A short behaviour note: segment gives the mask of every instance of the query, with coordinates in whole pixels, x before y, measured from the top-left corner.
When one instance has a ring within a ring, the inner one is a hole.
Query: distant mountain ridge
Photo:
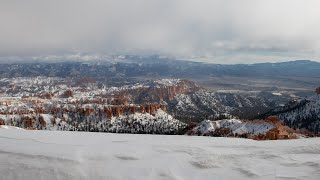
[[[167,59],[152,56],[148,57],[129,56],[125,59],[120,61],[79,62],[63,62],[51,63],[47,62],[39,63],[40,62],[5,64],[1,64],[0,69],[0,77],[4,78],[13,77],[55,76],[58,77],[90,77],[102,79],[106,77],[110,78],[125,77],[127,78],[147,76],[152,77],[165,77],[186,78],[194,76],[238,76],[245,77],[254,76],[258,77],[279,76],[315,77],[320,77],[320,63],[314,61],[306,60],[291,61],[287,62],[271,63],[243,64],[232,64],[228,65],[222,64],[215,64]]]

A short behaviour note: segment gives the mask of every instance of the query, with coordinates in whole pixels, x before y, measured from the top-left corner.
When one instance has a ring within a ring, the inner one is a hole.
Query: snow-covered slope
[[[282,107],[279,107],[273,110],[266,115],[271,115],[275,115],[287,125],[292,128],[305,129],[314,132],[320,132],[320,94],[315,95],[308,98],[297,101],[293,101],[289,103]]]
[[[226,128],[230,130],[231,131],[226,133],[229,133],[224,135],[226,135],[230,134],[237,135],[249,134],[253,135],[264,134],[275,127],[275,125],[270,122],[262,121],[256,122],[258,121],[243,121],[236,119],[227,119],[223,120],[219,120],[215,121],[205,120],[200,123],[194,128],[189,132],[190,134],[203,135],[214,135],[218,136],[224,134],[217,134],[222,132],[217,132],[219,129]]]
[[[24,130],[24,129],[17,127],[13,126],[1,125],[0,124],[0,129],[11,129]]]
[[[201,180],[214,179],[224,180],[237,179],[267,180],[274,179],[297,179],[318,180],[320,176],[319,168],[320,164],[320,142],[319,138],[300,139],[288,141],[257,141],[235,138],[215,138],[180,136],[141,135],[123,134],[49,131],[27,131],[0,129],[0,180],[38,180],[42,179],[49,180],[85,180],[89,179],[102,180],[108,179],[115,180],[121,180],[125,179],[138,180],[190,180],[197,179]]]
[[[200,90],[193,93],[184,94],[180,94],[176,95],[174,99],[168,103],[171,111],[183,119],[206,119],[213,115],[213,119],[217,118],[219,119],[224,118],[228,118],[233,116],[243,118],[253,118],[258,114],[263,113],[282,103],[286,102],[290,99],[289,95],[278,96],[268,92],[254,91],[240,91],[234,92],[214,91]]]
[[[154,116],[147,113],[146,114],[138,113],[132,114],[128,116],[112,117],[110,124],[105,125],[105,122],[98,123],[98,127],[102,127],[101,131],[114,132],[119,133],[123,132],[128,133],[136,133],[159,134],[176,134],[185,129],[187,125],[180,121],[175,119],[170,115],[163,111],[164,110],[159,109]]]

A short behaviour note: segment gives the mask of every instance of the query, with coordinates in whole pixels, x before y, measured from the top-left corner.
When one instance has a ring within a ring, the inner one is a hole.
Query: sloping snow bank
[[[155,180],[171,179],[175,180],[210,179],[217,179],[221,180],[238,179],[266,180],[275,179],[299,179],[318,180],[320,176],[320,138],[301,139],[286,141],[257,141],[246,139],[185,136],[121,134],[75,132],[51,131],[23,131],[11,129],[0,129],[0,180],[20,180],[29,179],[36,180],[40,179],[53,180],[103,179],[120,180],[124,179]]]
[[[18,127],[5,125],[0,125],[0,129],[12,129],[21,130],[25,130],[23,129]]]

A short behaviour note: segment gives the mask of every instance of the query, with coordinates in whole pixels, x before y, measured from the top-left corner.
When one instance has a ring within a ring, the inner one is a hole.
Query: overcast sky
[[[305,59],[320,60],[320,0],[314,0],[49,0],[0,0],[0,57],[22,57],[71,54],[76,53],[107,54],[118,52],[154,52],[186,59],[196,59],[216,63],[236,63],[281,61],[299,59]]]

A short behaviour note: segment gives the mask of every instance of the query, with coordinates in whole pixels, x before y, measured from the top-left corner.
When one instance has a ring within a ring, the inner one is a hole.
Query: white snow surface
[[[0,180],[30,179],[34,180],[41,179],[51,180],[56,179],[64,180],[93,179],[97,180],[102,179],[120,180],[127,179],[144,179],[148,180],[161,179],[215,179],[219,180],[238,179],[299,179],[318,180],[320,176],[320,138],[279,141],[256,141],[247,139],[186,136],[120,134],[52,131],[37,131],[6,129],[0,129]]]
[[[0,125],[0,129],[11,129],[24,130],[24,129],[18,127],[5,125]]]

